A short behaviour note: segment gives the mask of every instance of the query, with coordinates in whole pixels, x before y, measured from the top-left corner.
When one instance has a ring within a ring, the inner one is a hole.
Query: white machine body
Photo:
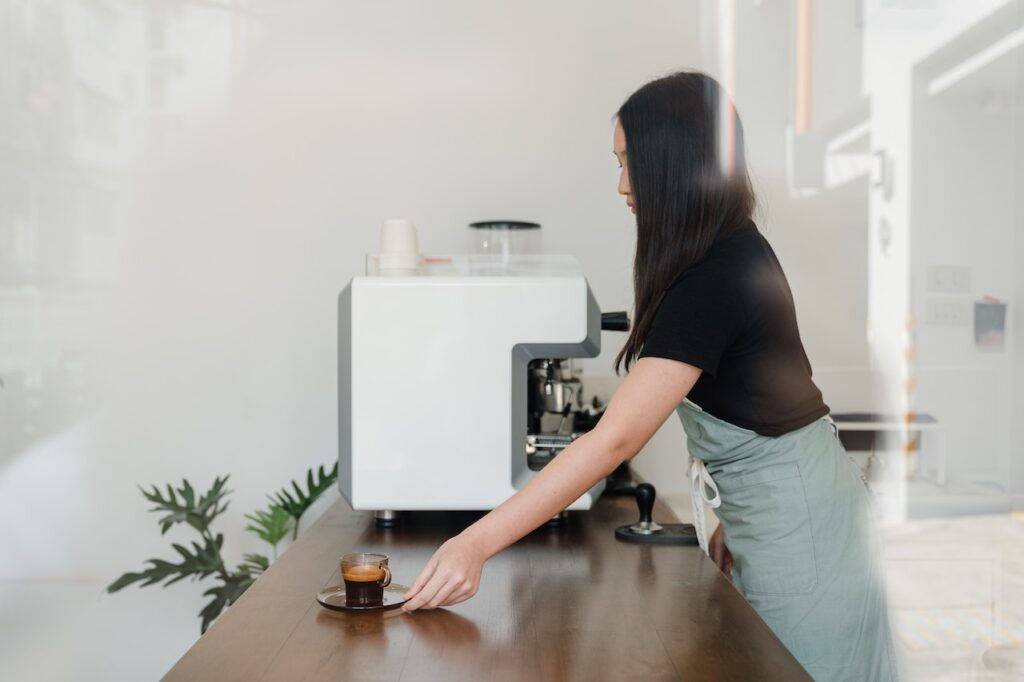
[[[485,510],[494,508],[524,486],[535,473],[526,466],[528,362],[536,358],[595,357],[600,349],[601,312],[575,259],[565,256],[514,256],[498,262],[488,257],[454,256],[413,276],[355,276],[339,295],[338,374],[339,396],[339,489],[348,502],[357,510]],[[569,509],[589,509],[604,487],[603,481],[570,505]]]

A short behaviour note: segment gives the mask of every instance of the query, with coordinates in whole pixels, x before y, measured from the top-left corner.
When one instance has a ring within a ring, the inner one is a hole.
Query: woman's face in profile
[[[619,194],[625,196],[627,204],[635,215],[636,209],[632,196],[628,172],[628,165],[626,161],[626,140],[624,131],[620,122],[616,121],[613,137],[613,151],[619,163],[621,170],[617,190]]]

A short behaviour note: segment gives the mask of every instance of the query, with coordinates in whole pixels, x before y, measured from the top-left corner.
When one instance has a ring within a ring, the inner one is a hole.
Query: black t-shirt
[[[704,259],[681,274],[670,287],[658,309],[639,356],[652,356],[682,361],[704,370],[688,397],[708,413],[720,419],[767,436],[775,437],[806,426],[830,412],[812,378],[811,367],[800,339],[792,294],[776,254],[751,221],[718,239]]]

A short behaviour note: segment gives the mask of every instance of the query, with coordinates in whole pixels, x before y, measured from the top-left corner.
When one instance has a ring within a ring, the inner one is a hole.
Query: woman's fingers
[[[721,525],[716,528],[709,540],[708,544],[709,556],[717,566],[730,581],[732,579],[733,557],[725,542],[724,530]]]
[[[461,581],[449,580],[446,584],[442,586],[434,596],[428,603],[426,608],[432,609],[446,604],[449,597],[451,595],[461,586]]]
[[[724,542],[724,535],[721,525],[713,533],[708,543],[709,555],[712,560],[720,570],[724,570],[725,555],[727,552]]]
[[[721,544],[716,541],[709,542],[710,557],[715,564],[721,570],[723,565],[723,560]]]
[[[416,597],[434,574],[437,567],[436,559],[432,558],[427,564],[417,577],[408,591],[404,594],[404,599],[408,601]]]
[[[426,584],[418,591],[416,595],[407,601],[401,608],[406,611],[412,611],[423,607],[429,603],[434,597],[444,586],[446,582],[436,571]]]
[[[465,578],[445,572],[437,571],[417,595],[405,603],[402,608],[406,611],[412,611],[421,608],[431,609],[452,603],[449,597],[460,597],[466,585]]]
[[[466,599],[475,593],[484,559],[471,544],[457,536],[445,543],[439,548],[405,595],[406,601],[402,608],[406,611],[413,611],[420,608],[434,608]]]

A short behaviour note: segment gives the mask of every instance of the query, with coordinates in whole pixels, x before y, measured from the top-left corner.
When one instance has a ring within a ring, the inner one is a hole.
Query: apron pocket
[[[741,473],[724,472],[713,476],[721,494],[722,504],[717,511],[724,528],[726,543],[734,559],[734,567],[744,594],[784,595],[807,594],[817,587],[818,577],[810,512],[798,464],[779,464]]]

